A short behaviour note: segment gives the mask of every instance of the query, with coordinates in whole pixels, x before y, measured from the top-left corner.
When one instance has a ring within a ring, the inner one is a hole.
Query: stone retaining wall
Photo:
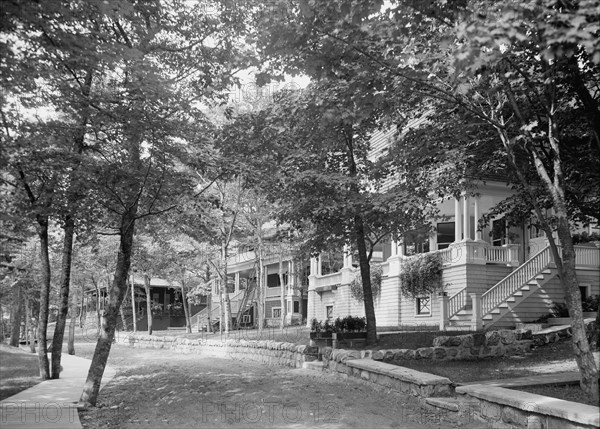
[[[379,361],[396,363],[400,361],[411,359],[454,360],[471,360],[488,357],[496,357],[531,351],[533,339],[531,331],[518,332],[513,330],[500,330],[484,333],[476,333],[457,336],[444,336],[436,337],[433,341],[433,346],[413,349],[363,350],[354,350],[334,349],[338,352],[334,356],[340,356],[344,359],[363,359],[368,358]],[[324,347],[323,360],[336,360],[330,349]]]
[[[142,335],[131,335],[118,338],[117,343],[144,348],[167,349],[185,353],[193,353],[202,355],[233,359],[248,360],[271,365],[285,366],[295,368],[301,368],[303,363],[318,360],[318,348],[309,346],[283,342],[265,341],[227,340],[223,341],[209,340],[194,340],[167,336],[163,337]]]

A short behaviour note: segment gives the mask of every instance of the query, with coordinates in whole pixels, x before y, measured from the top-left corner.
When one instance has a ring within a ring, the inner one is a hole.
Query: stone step
[[[432,397],[434,398],[425,398],[425,402],[430,405],[437,408],[443,409],[448,411],[457,412],[460,410],[460,405],[458,400],[454,398],[438,398]]]
[[[313,361],[311,362],[303,362],[302,368],[307,369],[318,371],[322,371],[323,369],[323,361]]]

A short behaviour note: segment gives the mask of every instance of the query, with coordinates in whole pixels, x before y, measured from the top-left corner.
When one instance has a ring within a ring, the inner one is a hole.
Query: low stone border
[[[248,360],[271,365],[285,366],[295,368],[302,368],[304,362],[316,361],[318,357],[318,348],[309,346],[283,342],[267,341],[227,340],[226,341],[204,340],[194,340],[168,336],[162,337],[142,335],[129,335],[118,338],[116,342],[134,347],[174,350],[185,353],[192,353],[210,356],[243,360]]]
[[[451,381],[446,378],[378,361],[371,358],[361,358],[361,352],[326,348],[323,353],[323,368],[328,371],[339,373],[354,377],[395,390],[401,393],[408,393],[418,397],[447,396],[452,395],[452,388]]]
[[[557,399],[521,391],[486,385],[469,385],[457,387],[455,390],[458,395],[459,402],[469,405],[460,409],[467,409],[475,419],[494,424],[500,422],[521,427],[534,428],[591,429],[600,427],[600,419],[598,407]]]

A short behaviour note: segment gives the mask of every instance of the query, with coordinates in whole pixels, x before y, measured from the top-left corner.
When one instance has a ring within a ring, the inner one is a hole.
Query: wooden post
[[[472,310],[471,331],[477,331],[483,329],[483,324],[481,302],[481,294],[477,293],[471,293],[472,306]]]
[[[455,238],[454,242],[460,242],[462,239],[462,231],[461,214],[461,210],[460,199],[455,199]]]
[[[440,323],[439,327],[440,331],[445,331],[448,324],[448,306],[449,298],[445,292],[441,292],[438,297],[440,304]]]

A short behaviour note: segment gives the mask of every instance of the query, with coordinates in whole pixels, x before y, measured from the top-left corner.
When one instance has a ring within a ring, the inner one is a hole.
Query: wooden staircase
[[[250,282],[243,296],[238,309],[236,319],[234,325],[234,329],[238,329],[241,327],[242,319],[243,314],[253,306],[252,302],[256,293],[256,285],[254,282]]]
[[[548,245],[516,269],[483,294],[480,299],[481,308],[480,312],[484,327],[489,328],[533,294],[547,282],[558,274]],[[467,298],[466,287],[449,299],[449,316],[447,330],[466,330],[473,329],[474,324],[473,317],[473,303]]]

